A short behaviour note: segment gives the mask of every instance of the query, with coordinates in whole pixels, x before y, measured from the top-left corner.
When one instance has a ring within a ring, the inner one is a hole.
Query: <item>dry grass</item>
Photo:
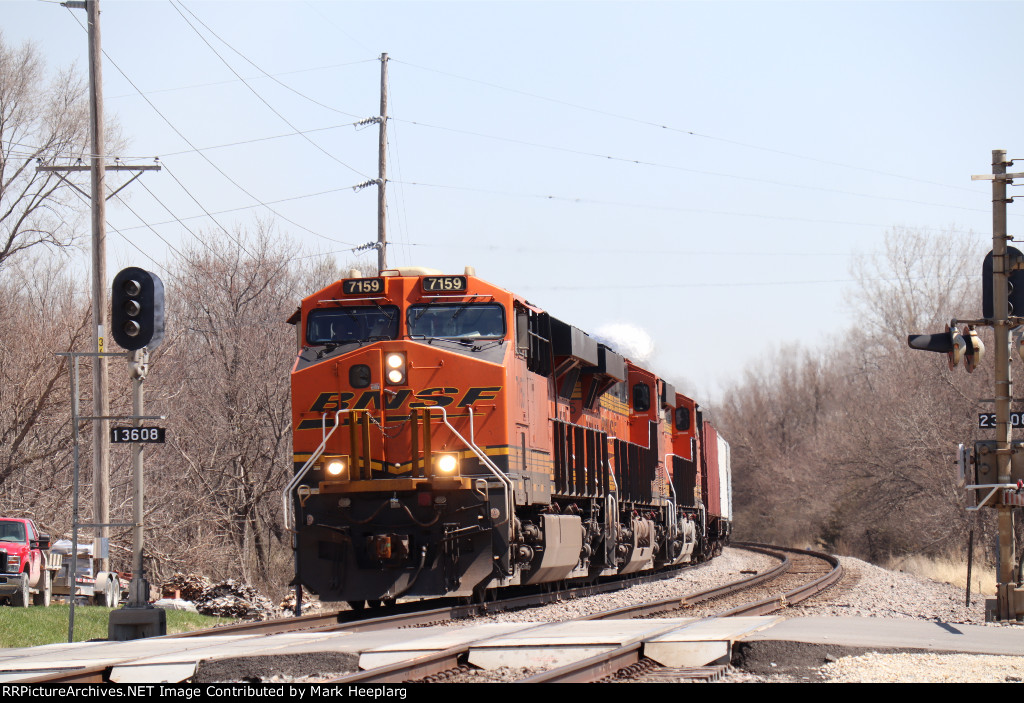
[[[948,583],[966,589],[967,581],[967,563],[964,557],[929,558],[920,556],[909,556],[891,559],[881,566],[893,571],[900,571],[936,581]],[[996,574],[994,566],[976,560],[972,567],[971,588],[972,594],[994,595],[996,587]]]

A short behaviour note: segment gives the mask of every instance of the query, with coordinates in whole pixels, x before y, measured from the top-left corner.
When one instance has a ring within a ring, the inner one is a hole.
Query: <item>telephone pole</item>
[[[70,9],[84,9],[87,13],[90,89],[90,115],[91,161],[90,166],[72,167],[41,166],[38,170],[58,173],[91,170],[91,213],[92,235],[91,257],[92,271],[92,323],[95,334],[92,351],[98,354],[104,353],[106,322],[108,304],[106,292],[107,281],[105,215],[106,170],[159,170],[159,166],[126,166],[108,167],[105,162],[105,145],[103,124],[102,57],[99,23],[100,13],[99,0],[70,0],[61,4]],[[109,540],[110,507],[109,500],[109,436],[107,420],[100,419],[93,423],[93,486],[94,524],[102,525],[97,536]],[[94,360],[92,377],[93,393],[93,415],[98,418],[109,416],[108,369],[105,356],[97,355]],[[101,560],[101,570],[109,571],[109,556]]]
[[[93,351],[104,352],[107,307],[106,288],[105,176],[105,145],[103,124],[102,57],[99,23],[100,15],[99,0],[87,0],[84,4],[87,12],[90,86],[91,176],[92,243],[92,323],[96,336]],[[108,424],[104,419],[93,423],[93,482],[94,522],[105,525],[110,522],[109,507],[109,449]],[[108,370],[106,358],[99,355],[94,361],[92,378],[93,384],[93,414],[99,418],[109,415]],[[100,527],[98,536],[109,540],[109,527]],[[109,571],[109,556],[102,560],[101,570]]]
[[[1012,440],[1012,429],[1017,413],[1012,412],[1013,390],[1010,363],[1011,330],[1024,327],[1024,288],[1019,277],[1024,270],[1024,253],[1008,245],[1013,238],[1007,234],[1007,187],[1016,178],[1024,178],[1024,173],[1007,173],[1007,167],[1013,164],[1002,149],[992,150],[992,175],[972,175],[971,180],[992,180],[992,251],[985,258],[982,268],[982,319],[951,320],[944,333],[907,336],[910,348],[947,354],[950,370],[966,355],[966,371],[973,372],[985,351],[973,328],[977,326],[993,327],[994,336],[994,413],[979,414],[979,428],[995,427],[995,439],[976,441],[971,455],[962,444],[958,453],[959,474],[972,504],[965,509],[975,512],[987,507],[995,509],[997,522],[997,589],[995,598],[985,600],[985,620],[1024,620],[1024,590],[1015,580],[1015,560],[1014,509],[1024,506],[1024,463],[1021,459],[1024,442]],[[1024,359],[1024,346],[1019,350]],[[966,322],[962,330],[956,328]]]
[[[379,151],[378,192],[378,274],[387,268],[386,249],[386,161],[387,139],[386,127],[387,121],[387,100],[388,96],[387,71],[388,53],[382,53],[380,58],[381,67],[380,116],[379,127]]]
[[[1007,250],[1007,163],[1005,150],[992,150],[993,244],[993,281],[995,360],[996,457],[997,483],[1010,485],[1011,481],[1011,420],[1012,382],[1010,373],[1009,344],[1011,322],[1008,298],[1010,276],[1012,269]],[[998,529],[997,619],[1002,620],[1015,620],[1020,615],[1015,602],[1013,505],[996,504]]]

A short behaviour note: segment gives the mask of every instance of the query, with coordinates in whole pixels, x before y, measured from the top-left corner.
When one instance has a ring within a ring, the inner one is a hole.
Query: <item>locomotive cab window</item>
[[[675,411],[675,426],[678,431],[686,431],[690,429],[690,416],[689,409],[685,407],[678,407]]]
[[[312,345],[327,344],[339,344],[396,339],[399,332],[399,316],[397,306],[352,306],[332,309],[315,310],[309,313],[307,320],[306,335],[307,343]]]
[[[524,308],[516,306],[515,313],[516,350],[518,354],[525,357],[529,351],[529,316],[528,311]]]
[[[642,412],[649,410],[651,406],[651,400],[650,387],[644,383],[636,383],[633,387],[633,408],[635,411]]]
[[[408,334],[413,337],[465,339],[503,339],[505,335],[505,311],[501,304],[455,303],[445,304],[414,305],[410,307],[407,314]]]

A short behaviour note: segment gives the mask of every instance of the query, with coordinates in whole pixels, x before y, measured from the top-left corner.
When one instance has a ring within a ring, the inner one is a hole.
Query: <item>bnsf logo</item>
[[[388,395],[384,403],[384,410],[397,410],[408,404],[409,409],[450,406],[454,403],[456,408],[467,407],[479,401],[494,400],[502,387],[471,387],[463,393],[459,388],[438,387],[425,389],[414,394],[410,389],[403,389]],[[356,394],[352,392],[327,392],[319,394],[309,411],[320,413],[345,409],[372,409],[380,410],[381,395],[380,391],[364,391],[355,402]],[[417,400],[409,402],[413,397]]]

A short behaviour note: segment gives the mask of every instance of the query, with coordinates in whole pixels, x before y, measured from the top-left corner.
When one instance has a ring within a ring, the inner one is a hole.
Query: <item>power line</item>
[[[142,182],[143,187],[155,201],[163,207],[171,217],[195,239],[212,254],[218,258],[224,263],[228,263],[221,254],[208,244],[204,239],[194,232],[170,210],[170,208],[161,200]],[[163,239],[156,231],[152,225],[146,224],[159,238]],[[136,215],[141,221],[145,222],[140,216]]]
[[[141,255],[148,259],[156,266],[170,274],[170,272],[164,265],[159,263],[151,256],[139,247],[108,220],[105,220],[106,227],[118,235],[124,241],[133,248],[137,250]],[[80,199],[87,204],[91,204],[91,200],[82,193],[74,189],[72,192]],[[70,227],[63,219],[58,216],[58,219],[66,226]]]
[[[117,195],[118,200],[137,218],[146,225],[151,232],[159,239],[178,257],[183,258],[183,254],[167,240],[152,226],[147,223],[145,219],[138,214],[120,195]],[[147,192],[150,190],[146,187]]]
[[[566,202],[577,204],[590,204],[669,211],[735,216],[774,220],[791,221],[819,224],[847,225],[860,227],[883,228],[889,226],[872,223],[826,220],[785,216],[694,208],[609,201],[578,197],[531,193],[519,193],[470,187],[407,181],[401,181],[405,185],[482,193],[493,195],[524,198],[530,198]]]
[[[347,169],[365,178],[369,178],[369,176],[339,159],[311,139],[294,125],[275,108],[239,74],[185,16],[172,0],[171,5],[188,25],[232,73],[272,112],[315,148]],[[188,12],[214,36],[226,46],[252,65],[269,77],[267,73],[219,36],[190,10],[182,4]]]
[[[966,207],[943,203],[934,203],[846,190],[799,184],[741,175],[696,169],[668,164],[568,148],[555,145],[537,143],[496,135],[486,134],[462,129],[446,127],[392,117],[393,120],[407,123],[412,125],[533,147],[631,164],[679,171],[701,175],[705,175],[780,186],[882,200],[909,203],[934,207],[941,207],[988,213],[987,209]],[[964,189],[976,194],[972,189]]]
[[[272,74],[265,74],[261,76],[254,76],[247,79],[252,80],[264,77],[275,79],[279,76],[292,75],[302,73],[342,68],[376,61],[376,59],[364,59],[362,60],[338,64],[300,69]],[[147,91],[145,95],[151,95],[163,93],[234,84],[241,81],[237,79],[188,85]],[[108,96],[107,100],[135,97],[135,94],[122,94],[124,95]],[[342,112],[334,108],[329,108],[336,112]],[[287,88],[288,86],[282,83]]]
[[[166,165],[166,162],[162,162],[167,173],[173,177],[182,189],[203,209],[204,215],[198,215],[178,217],[172,220],[153,223],[156,225],[171,224],[175,222],[206,217],[215,220],[212,216],[234,213],[261,207],[265,207],[269,204],[277,204],[326,195],[335,194],[344,191],[351,190],[358,186],[347,186],[325,190],[314,193],[286,197],[257,204],[224,209],[212,212],[206,210],[181,182],[177,180]],[[320,234],[314,233],[318,237],[327,241],[351,246],[352,243],[330,237]],[[137,227],[123,228],[129,230]]]
[[[357,122],[342,124],[316,128],[263,137],[259,137],[247,140],[191,149],[168,153],[163,155],[164,158],[174,156],[189,154],[201,151],[208,151],[212,150],[246,145],[260,142],[286,138],[317,132],[327,131],[351,126],[355,126],[359,123]]]
[[[415,68],[509,92],[589,112],[682,134],[786,156],[803,160],[921,183],[970,192],[976,192],[971,188],[926,180],[904,175],[814,157],[697,132],[627,115],[620,114],[530,92],[441,70],[418,65],[398,59],[391,60]]]
[[[326,20],[333,25],[347,38],[367,51],[371,51],[367,46],[351,35],[342,27],[336,23],[333,19],[321,12],[319,9],[309,2],[304,3]]]
[[[900,278],[886,278],[856,279],[829,279],[794,281],[765,281],[755,282],[734,280],[710,283],[657,283],[630,285],[620,285],[612,283],[604,283],[597,285],[586,286],[566,285],[547,286],[527,285],[522,286],[520,290],[555,290],[578,291],[611,290],[639,290],[662,289],[707,288],[761,287],[784,286],[820,285],[827,284],[866,282],[893,282],[905,280]],[[950,277],[965,279],[974,278],[974,276],[963,275]],[[926,277],[915,277],[910,280],[930,280]]]
[[[154,111],[175,133],[224,178],[246,195],[281,219],[315,236],[330,239],[286,217],[272,208],[254,195],[232,178],[201,151],[172,123],[138,87],[119,66],[105,50],[103,54],[111,64]],[[78,18],[69,8],[68,11],[83,30],[87,31]],[[217,223],[230,238],[232,233]],[[241,248],[245,249],[239,240],[235,240]],[[190,195],[199,204],[197,199]],[[206,211],[200,203],[200,207]]]

